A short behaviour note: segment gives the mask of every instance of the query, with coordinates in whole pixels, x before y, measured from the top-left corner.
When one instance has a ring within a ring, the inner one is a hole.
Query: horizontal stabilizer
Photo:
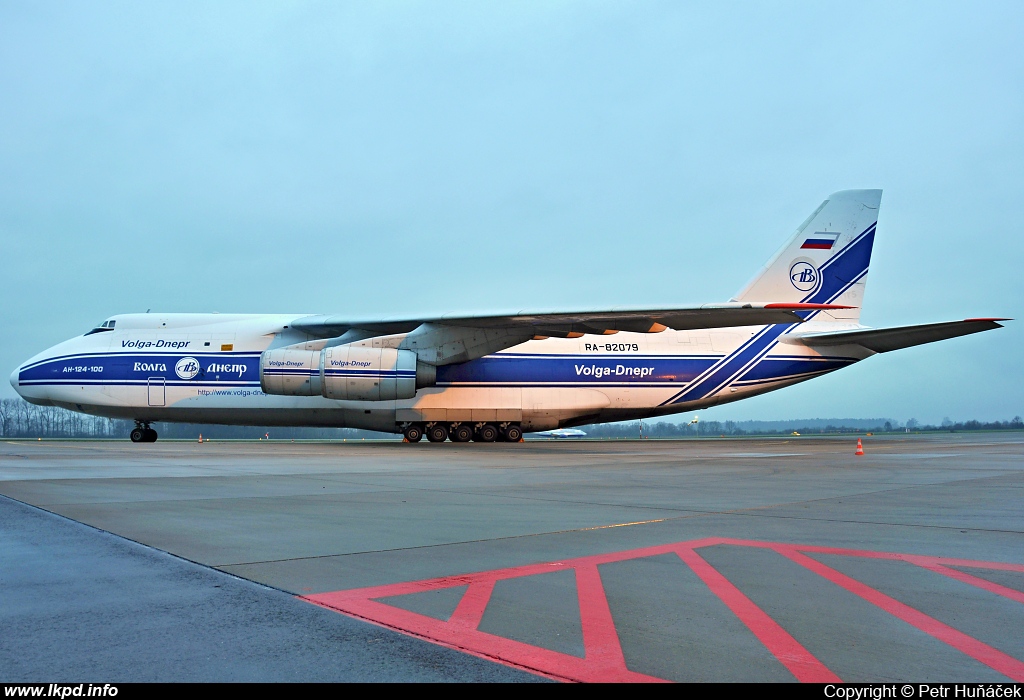
[[[975,333],[1003,327],[998,321],[1011,320],[1003,318],[982,318],[976,319],[883,329],[872,329],[812,334],[795,337],[800,343],[814,347],[824,347],[840,345],[858,345],[877,353],[886,352]]]

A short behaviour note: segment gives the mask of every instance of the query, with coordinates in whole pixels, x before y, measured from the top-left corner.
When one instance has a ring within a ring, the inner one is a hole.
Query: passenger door
[[[166,397],[166,382],[164,377],[150,377],[148,380],[148,406],[164,406]]]

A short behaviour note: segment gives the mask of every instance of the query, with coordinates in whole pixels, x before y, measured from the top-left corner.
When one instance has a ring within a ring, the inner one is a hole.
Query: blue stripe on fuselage
[[[717,365],[715,369],[702,379],[662,404],[677,403],[696,400],[713,394],[728,384],[728,382],[770,350],[778,337],[796,324],[779,325],[775,324],[764,328],[754,339]]]
[[[244,381],[259,385],[259,353],[240,355],[189,353],[166,354],[97,354],[89,353],[44,360],[22,369],[19,373],[19,384],[29,385],[81,383],[92,384],[98,383],[121,384],[134,381],[144,382],[150,378],[163,378],[169,382],[194,382],[199,383]],[[195,358],[199,364],[199,372],[191,380],[182,380],[175,372],[176,363],[183,358]]]
[[[768,356],[764,358],[739,377],[739,382],[768,380],[797,375],[827,371],[831,371],[845,367],[855,362],[855,359],[841,359],[821,360],[806,358],[802,359],[776,358]]]
[[[794,356],[761,358],[789,326],[767,326],[727,358],[717,355],[624,355],[612,356],[500,353],[462,364],[437,367],[438,386],[510,386],[685,387],[673,400],[721,382],[724,377],[739,375],[742,381],[768,381],[836,369],[856,360],[852,358],[817,358]],[[168,386],[259,386],[259,353],[246,354],[158,353],[85,353],[41,360],[21,369],[19,380],[24,386],[113,385],[145,385],[152,379],[164,379]],[[175,363],[186,357],[198,359],[201,371],[192,379],[180,379],[174,371]],[[279,368],[267,374],[314,376],[319,370],[301,368]],[[410,378],[416,375],[410,370],[386,370],[372,374]],[[362,374],[365,370],[349,371],[344,374]],[[224,366],[234,367],[234,372],[223,371]]]
[[[436,378],[439,385],[465,384],[557,384],[649,382],[688,382],[715,362],[708,357],[667,356],[645,357],[624,356],[614,357],[560,357],[556,355],[531,356],[527,355],[506,356],[496,354],[461,364],[438,366]]]

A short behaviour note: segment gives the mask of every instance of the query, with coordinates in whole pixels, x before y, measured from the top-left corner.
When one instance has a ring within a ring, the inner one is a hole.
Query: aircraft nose
[[[10,376],[10,382],[12,386],[20,395],[19,382],[19,377],[20,367],[14,370]]]

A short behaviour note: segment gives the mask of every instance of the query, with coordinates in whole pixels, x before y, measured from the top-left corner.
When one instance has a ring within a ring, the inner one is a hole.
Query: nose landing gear
[[[148,421],[136,421],[136,427],[130,432],[130,438],[133,443],[146,442],[156,442],[158,435],[156,431],[150,428]]]

